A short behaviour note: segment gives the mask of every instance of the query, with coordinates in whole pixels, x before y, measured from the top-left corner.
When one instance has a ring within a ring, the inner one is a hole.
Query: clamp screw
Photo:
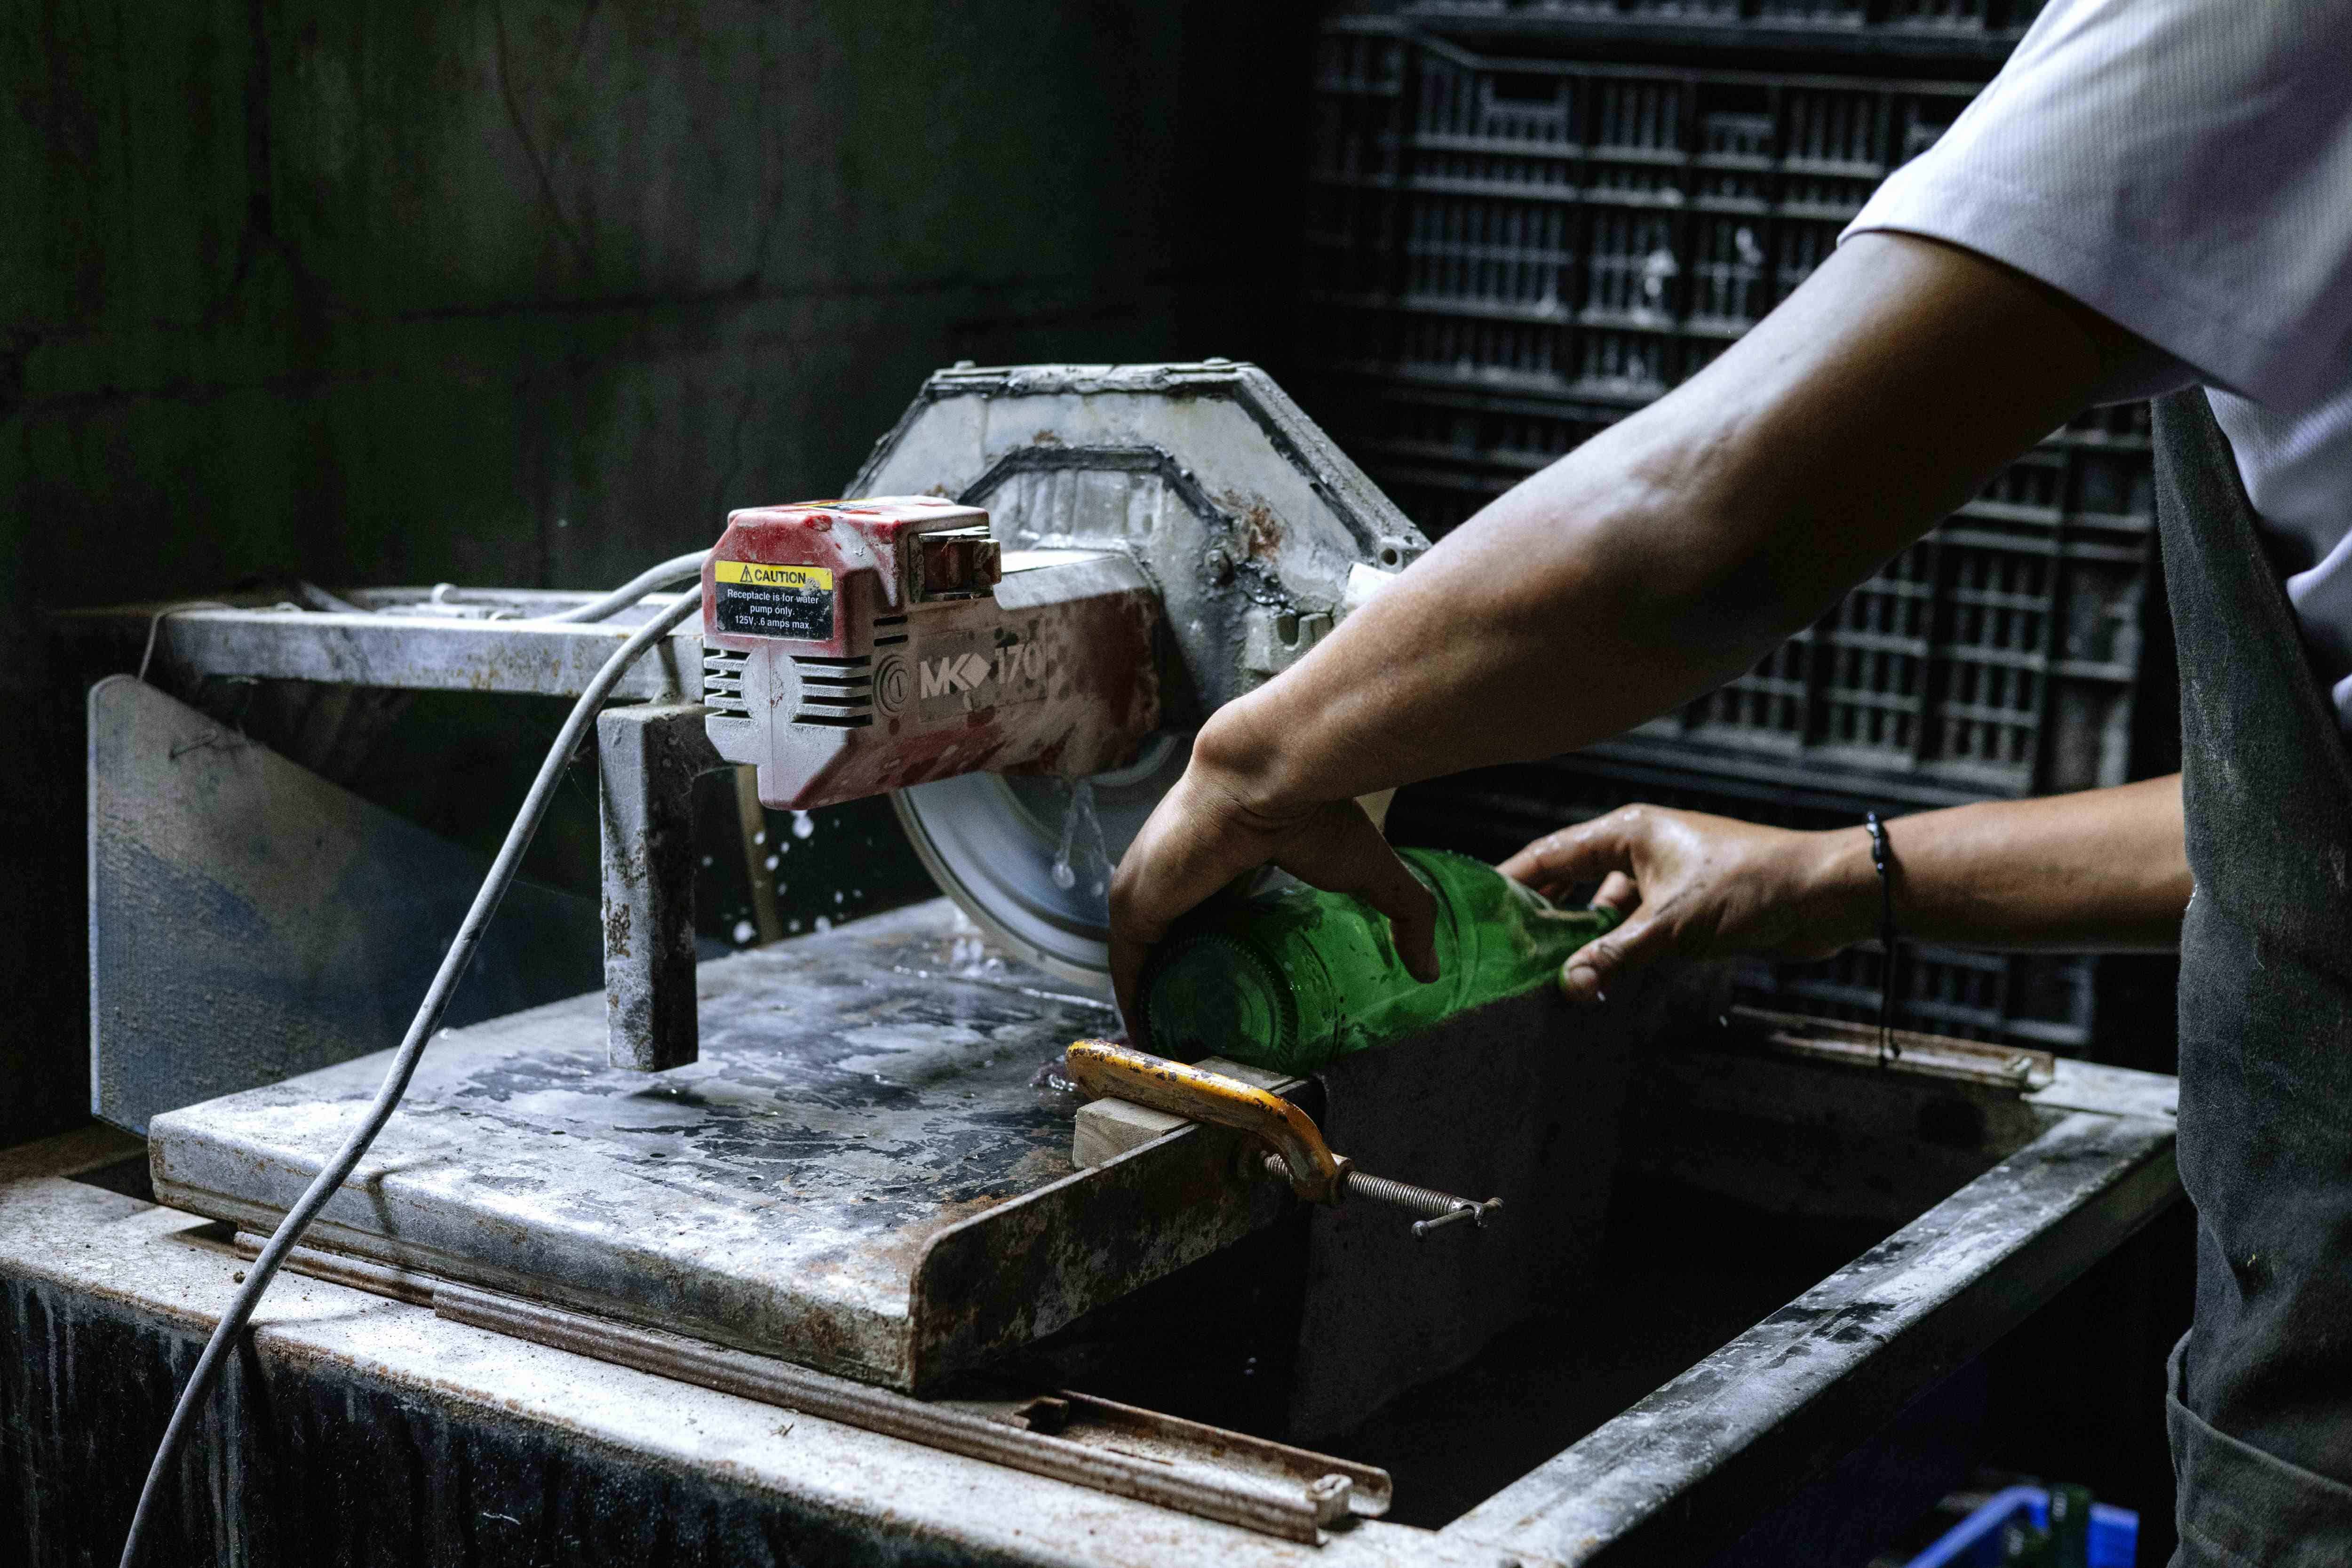
[[[1489,1215],[1499,1212],[1504,1205],[1499,1197],[1478,1202],[1366,1173],[1349,1165],[1343,1172],[1340,1183],[1341,1196],[1355,1195],[1423,1215],[1412,1226],[1415,1237],[1425,1237],[1431,1231],[1468,1217],[1482,1230]],[[1290,1180],[1289,1167],[1280,1155],[1267,1153],[1263,1163],[1269,1174],[1286,1183]]]

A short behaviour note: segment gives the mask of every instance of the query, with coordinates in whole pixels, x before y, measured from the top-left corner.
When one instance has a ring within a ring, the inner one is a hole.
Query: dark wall
[[[834,492],[933,368],[953,361],[1129,360],[1223,354],[1281,362],[1306,32],[1240,3],[809,0],[569,4],[0,0],[0,686],[16,711],[0,778],[0,868],[10,894],[0,962],[0,1144],[72,1120],[84,1100],[79,725],[38,630],[43,608],[197,595],[248,577],[599,586],[714,536],[725,508]]]

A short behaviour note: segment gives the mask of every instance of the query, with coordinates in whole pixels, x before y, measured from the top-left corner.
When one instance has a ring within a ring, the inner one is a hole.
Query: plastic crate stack
[[[1396,9],[1436,26],[1472,24],[1506,38],[1516,31],[1554,40],[1581,33],[1600,39],[1644,38],[1687,46],[1729,41],[1739,46],[1779,46],[1817,54],[1843,52],[1884,58],[1894,57],[1997,61],[2039,14],[2044,0],[1423,0]]]
[[[1307,240],[1313,409],[1349,451],[1433,536],[1702,367],[1802,281],[1885,175],[1930,145],[1977,91],[1977,83],[1815,70],[1803,74],[1574,58],[1598,36],[1675,17],[1682,34],[1790,26],[1794,16],[1866,46],[1872,30],[1971,39],[1981,80],[2031,9],[1957,0],[1786,5],[1778,0],[1622,0],[1514,5],[1454,2],[1399,16],[1334,18],[1321,33]],[[2176,765],[2135,734],[2151,633],[2152,494],[2147,410],[2137,405],[2089,413],[1996,476],[1980,495],[1758,667],[1678,713],[1570,759],[1425,788],[1399,806],[1415,832],[1482,840],[1504,822],[1535,832],[1638,798],[1810,826],[1844,825],[1863,815],[2116,784]],[[1903,1006],[1910,1026],[2080,1052],[2093,1044],[2096,990],[2094,962],[1917,950],[1905,965]],[[1874,1016],[1880,955],[1864,949],[1829,963],[1758,972],[1750,990],[1777,1005],[1853,1017]],[[1437,34],[1449,15],[1516,25],[1504,55]]]

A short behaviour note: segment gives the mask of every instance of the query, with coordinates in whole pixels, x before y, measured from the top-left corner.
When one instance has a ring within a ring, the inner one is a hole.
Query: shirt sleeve
[[[1844,233],[1887,229],[1925,235],[1988,256],[2038,279],[2130,330],[2215,384],[2283,413],[2298,413],[2352,379],[2352,5],[2341,0],[2052,0],[2002,70],[1932,148],[1887,179]]]

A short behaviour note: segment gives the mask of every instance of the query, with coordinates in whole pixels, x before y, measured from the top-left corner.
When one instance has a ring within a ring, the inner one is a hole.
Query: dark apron
[[[2188,852],[2197,888],[2184,923],[2179,1001],[2179,1156],[2199,1222],[2195,1323],[2171,1360],[2170,1436],[2179,1486],[2179,1566],[2352,1564],[2352,759],[2326,692],[2310,667],[2229,447],[2200,389],[2165,397],[2156,409],[2158,521],[2179,650]]]

